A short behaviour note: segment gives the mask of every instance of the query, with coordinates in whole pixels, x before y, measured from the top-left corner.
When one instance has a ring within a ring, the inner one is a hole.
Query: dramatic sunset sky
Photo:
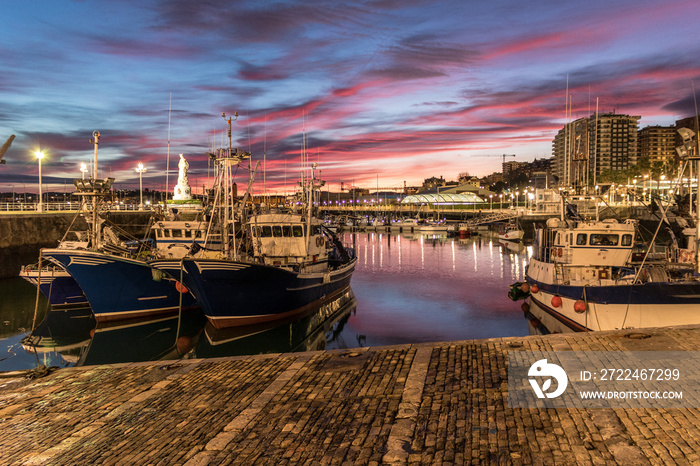
[[[0,145],[12,134],[17,135],[0,168],[0,190],[37,191],[38,165],[33,153],[39,147],[47,153],[41,167],[45,189],[70,191],[70,179],[80,177],[79,164],[92,160],[91,133],[100,130],[99,175],[116,177],[116,188],[138,188],[137,162],[145,163],[144,186],[163,190],[170,129],[170,191],[175,183],[178,153],[184,153],[190,164],[189,179],[197,193],[209,181],[206,151],[224,144],[226,125],[221,113],[241,115],[233,124],[234,146],[252,152],[254,160],[266,160],[265,174],[259,173],[256,189],[281,190],[297,181],[303,141],[333,191],[342,183],[374,188],[416,185],[432,175],[454,181],[460,172],[481,176],[500,170],[501,154],[516,154],[507,160],[530,161],[551,156],[551,140],[564,123],[567,79],[575,118],[591,114],[599,98],[599,111],[641,115],[640,127],[673,124],[676,119],[694,114],[693,85],[700,86],[700,42],[697,38],[700,3],[696,0],[536,0],[404,0],[328,1],[96,0],[74,1],[30,0],[1,2],[0,25]]]

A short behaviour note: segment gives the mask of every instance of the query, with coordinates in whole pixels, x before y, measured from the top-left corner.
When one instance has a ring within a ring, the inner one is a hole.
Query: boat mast
[[[95,130],[92,135],[93,139],[90,141],[94,143],[94,164],[93,171],[93,196],[92,205],[93,209],[92,216],[91,243],[94,250],[98,249],[99,236],[97,231],[99,227],[98,222],[98,210],[97,189],[95,183],[97,182],[98,166],[97,164],[98,160],[98,148],[100,135],[99,131]]]

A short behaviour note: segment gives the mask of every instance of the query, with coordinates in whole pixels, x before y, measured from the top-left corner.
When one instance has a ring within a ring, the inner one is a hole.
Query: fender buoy
[[[583,313],[585,312],[587,307],[586,302],[580,299],[574,303],[574,308],[575,312],[579,313]]]
[[[561,307],[562,303],[562,301],[561,297],[557,296],[553,296],[551,300],[551,303],[553,307],[557,308]]]
[[[188,293],[188,289],[182,284],[178,281],[177,280],[175,284],[176,290],[180,293],[184,294]]]
[[[531,284],[530,291],[532,293],[538,293],[539,291],[538,285],[537,284],[533,284],[532,286]]]
[[[530,287],[529,283],[526,282],[522,284],[520,288],[524,293],[528,293],[530,291]]]
[[[526,302],[523,302],[521,305],[521,310],[524,312],[529,312],[530,308],[530,304]]]

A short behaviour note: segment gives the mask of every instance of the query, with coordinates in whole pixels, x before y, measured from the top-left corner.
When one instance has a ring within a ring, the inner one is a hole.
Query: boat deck
[[[575,463],[586,464],[699,464],[700,409],[510,409],[507,400],[507,352],[517,350],[568,351],[594,350],[605,351],[697,351],[700,347],[700,327],[644,329],[647,339],[629,338],[631,331],[504,338],[301,353],[68,368],[31,380],[5,372],[0,380],[1,464],[284,464],[485,463],[534,464]]]

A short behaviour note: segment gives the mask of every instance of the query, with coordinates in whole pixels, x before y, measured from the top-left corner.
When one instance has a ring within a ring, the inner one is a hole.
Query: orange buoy
[[[178,352],[178,354],[182,355],[186,353],[191,349],[193,345],[193,341],[191,337],[187,336],[182,336],[177,339],[176,343],[176,347]]]
[[[537,284],[533,284],[532,286],[531,284],[530,291],[532,293],[538,293],[539,291],[538,285]]]
[[[579,313],[583,313],[585,312],[587,307],[586,302],[580,299],[574,303],[574,308],[575,312]]]
[[[95,329],[94,328],[89,331],[90,338],[94,338],[95,333]]]
[[[524,293],[528,293],[530,291],[530,287],[529,283],[526,282],[522,284],[520,288]]]
[[[552,306],[556,308],[561,307],[562,303],[562,301],[561,297],[557,296],[553,296],[551,300],[551,302]]]
[[[521,310],[524,312],[529,312],[530,308],[530,304],[526,302],[523,302],[521,305]]]
[[[531,325],[533,328],[537,328],[539,326],[540,322],[538,319],[534,318],[529,321]]]
[[[176,281],[175,286],[177,291],[184,294],[188,293],[188,289],[182,284],[178,281]]]

